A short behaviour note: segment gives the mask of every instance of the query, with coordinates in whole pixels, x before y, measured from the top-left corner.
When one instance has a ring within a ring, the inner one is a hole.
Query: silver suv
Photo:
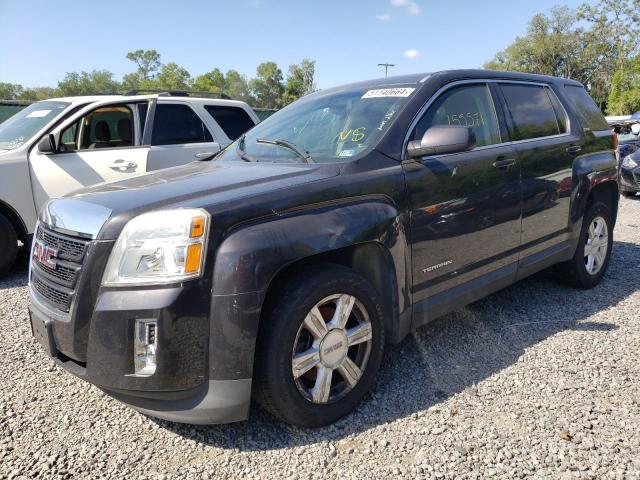
[[[259,122],[257,115],[246,103],[233,100],[191,97],[185,92],[171,92],[166,94],[95,96],[60,98],[34,103],[0,124],[0,277],[12,267],[18,251],[18,240],[27,245],[34,231],[38,212],[45,202],[80,188],[107,181],[119,180],[159,169],[183,164],[213,155]]]

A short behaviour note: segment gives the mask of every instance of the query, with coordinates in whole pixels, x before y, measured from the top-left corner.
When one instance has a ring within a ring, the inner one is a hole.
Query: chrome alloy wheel
[[[372,328],[366,308],[354,297],[347,294],[336,294],[325,298],[316,304],[305,317],[297,332],[292,355],[292,374],[299,392],[308,400],[317,404],[327,404],[340,399],[355,387],[360,379],[367,365],[372,347]]]
[[[584,250],[585,264],[587,272],[592,275],[596,275],[601,269],[605,261],[608,249],[608,229],[605,219],[597,215],[592,221],[589,227],[588,233]]]

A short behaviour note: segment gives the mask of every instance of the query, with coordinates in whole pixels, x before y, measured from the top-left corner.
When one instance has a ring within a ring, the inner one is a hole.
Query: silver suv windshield
[[[34,136],[40,129],[60,115],[71,104],[67,102],[55,101],[44,101],[34,103],[15,114],[4,122],[0,124],[0,150],[12,150],[18,148]]]
[[[215,159],[221,161],[243,159],[247,161],[270,162],[294,162],[323,163],[348,161],[364,156],[372,150],[416,88],[415,83],[389,87],[369,88],[361,87],[324,93],[320,92],[301,99],[281,110],[253,128]]]

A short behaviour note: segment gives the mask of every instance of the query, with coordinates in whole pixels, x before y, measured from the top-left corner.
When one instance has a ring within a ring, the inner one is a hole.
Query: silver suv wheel
[[[585,264],[587,272],[591,275],[596,275],[601,269],[604,264],[607,255],[608,247],[608,228],[605,219],[600,216],[596,216],[592,221],[589,227],[584,250]]]
[[[317,404],[325,404],[334,402],[343,397],[357,385],[368,362],[372,345],[372,328],[368,314],[362,303],[353,296],[345,294],[336,294],[325,298],[316,304],[306,316],[299,328],[295,339],[292,357],[292,374],[299,392],[308,400]]]

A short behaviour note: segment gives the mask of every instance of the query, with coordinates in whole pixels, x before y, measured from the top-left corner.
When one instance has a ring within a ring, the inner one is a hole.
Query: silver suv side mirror
[[[56,153],[57,151],[55,143],[55,138],[53,134],[46,135],[38,142],[37,146],[39,153],[49,154]]]
[[[407,148],[407,157],[410,158],[422,157],[428,155],[447,154],[463,152],[475,148],[475,135],[470,128],[462,126],[433,126],[426,131],[422,139],[409,142]]]

